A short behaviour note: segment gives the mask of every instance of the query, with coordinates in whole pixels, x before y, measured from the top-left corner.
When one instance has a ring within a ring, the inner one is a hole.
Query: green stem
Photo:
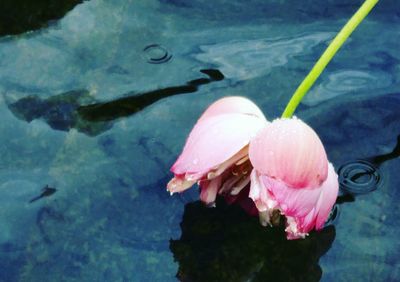
[[[349,36],[368,14],[371,10],[376,4],[380,0],[366,0],[363,4],[358,10],[339,32],[313,67],[309,73],[298,87],[286,107],[282,115],[283,118],[290,118],[305,95],[320,75],[330,61]]]

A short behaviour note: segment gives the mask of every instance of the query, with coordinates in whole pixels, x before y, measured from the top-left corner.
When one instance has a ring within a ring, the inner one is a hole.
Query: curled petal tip
[[[193,185],[194,185],[196,181],[190,180],[188,180],[184,178],[175,177],[171,179],[167,185],[167,191],[169,191],[171,195],[176,192],[181,192],[189,188]]]

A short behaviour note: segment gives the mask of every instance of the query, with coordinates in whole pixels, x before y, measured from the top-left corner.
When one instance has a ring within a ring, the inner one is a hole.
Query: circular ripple
[[[340,167],[338,172],[339,176],[339,182],[340,188],[344,191],[354,195],[360,194],[364,194],[368,193],[377,189],[381,181],[379,170],[369,162],[362,160],[357,161],[348,163]]]
[[[168,62],[172,57],[172,56],[165,47],[162,46],[158,44],[152,44],[147,46],[143,49],[143,51],[147,59],[147,62],[153,64],[159,64]]]

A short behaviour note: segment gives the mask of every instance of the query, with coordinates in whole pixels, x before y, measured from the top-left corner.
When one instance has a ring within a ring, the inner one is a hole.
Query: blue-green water
[[[377,190],[340,205],[338,217],[330,227],[303,241],[287,242],[280,230],[261,229],[256,221],[234,207],[226,208],[222,202],[214,211],[195,203],[199,196],[196,189],[171,197],[164,188],[171,175],[169,168],[179,153],[191,128],[205,107],[218,98],[229,95],[243,95],[255,101],[269,119],[278,117],[294,90],[335,34],[356,9],[362,1],[283,1],[123,0],[90,0],[76,6],[60,20],[51,22],[44,28],[14,36],[0,37],[0,276],[0,281],[177,281],[176,274],[183,281],[382,281],[400,280],[399,240],[400,158],[394,158],[381,163],[380,172],[383,182]],[[400,38],[400,4],[382,0],[333,60],[295,114],[313,126],[323,141],[329,157],[337,169],[346,162],[387,154],[395,147],[400,130],[400,54],[398,50]],[[56,193],[30,203],[46,185],[57,189]],[[163,47],[150,50],[145,47],[156,45]],[[165,56],[169,59],[154,63]]]

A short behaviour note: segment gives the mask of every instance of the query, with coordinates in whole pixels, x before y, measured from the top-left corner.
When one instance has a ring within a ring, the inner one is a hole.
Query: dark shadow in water
[[[338,196],[336,202],[336,204],[341,204],[345,203],[354,202],[355,200],[354,196],[350,194],[347,194],[346,192],[346,194]]]
[[[33,198],[29,201],[29,203],[33,203],[43,198],[48,197],[54,194],[57,190],[56,188],[50,187],[47,184],[42,190],[41,194]]]
[[[217,70],[211,69],[200,70],[210,78],[202,78],[190,81],[182,86],[174,86],[156,90],[140,94],[132,93],[126,93],[125,97],[106,102],[97,103],[87,90],[76,90],[67,92],[44,99],[34,95],[22,98],[15,102],[7,105],[15,116],[22,120],[29,122],[35,119],[42,119],[53,129],[64,131],[68,131],[73,128],[90,136],[95,136],[111,128],[113,120],[123,117],[129,116],[138,112],[161,99],[178,94],[192,93],[197,91],[199,86],[224,79],[223,74]]]
[[[397,142],[394,149],[389,153],[375,156],[373,157],[367,158],[366,161],[368,161],[379,167],[382,164],[387,161],[400,157],[400,135],[398,135],[397,138]]]
[[[335,237],[335,226],[329,226],[318,232],[312,232],[306,239],[287,241],[283,226],[271,228],[266,228],[259,225],[258,218],[247,215],[241,208],[235,205],[228,205],[222,200],[217,203],[217,208],[207,208],[199,202],[186,204],[181,226],[182,234],[180,240],[170,240],[170,248],[174,255],[175,260],[179,263],[177,278],[182,281],[319,281],[322,275],[322,271],[318,263],[320,257],[330,249]]]
[[[87,90],[75,90],[50,97],[46,99],[42,99],[37,96],[29,96],[21,99],[14,103],[8,105],[9,108],[14,115],[20,119],[29,122],[36,119],[42,119],[53,129],[64,131],[68,131],[72,128],[91,136],[94,136],[103,132],[111,128],[112,124],[103,122],[95,123],[89,122],[85,120],[77,113],[77,109],[80,105],[89,103],[94,101],[94,99]]]
[[[210,77],[208,78],[202,78],[193,80],[182,86],[174,86],[156,90],[133,96],[132,93],[127,97],[117,99],[112,101],[82,106],[78,108],[78,113],[85,119],[91,121],[108,121],[131,115],[142,110],[146,107],[163,98],[179,94],[191,93],[196,92],[199,86],[205,84],[215,81],[219,81],[224,79],[223,75],[220,71],[213,69],[206,69],[200,71]]]
[[[35,30],[47,26],[48,22],[52,20],[56,20],[62,18],[66,13],[74,8],[78,4],[83,2],[83,0],[0,0],[0,36],[20,34],[29,31]]]
[[[64,216],[59,212],[52,208],[53,207],[43,206],[38,212],[36,218],[36,224],[38,228],[44,242],[48,244],[52,244],[52,241],[46,232],[46,224],[49,224],[49,221],[65,221]]]

